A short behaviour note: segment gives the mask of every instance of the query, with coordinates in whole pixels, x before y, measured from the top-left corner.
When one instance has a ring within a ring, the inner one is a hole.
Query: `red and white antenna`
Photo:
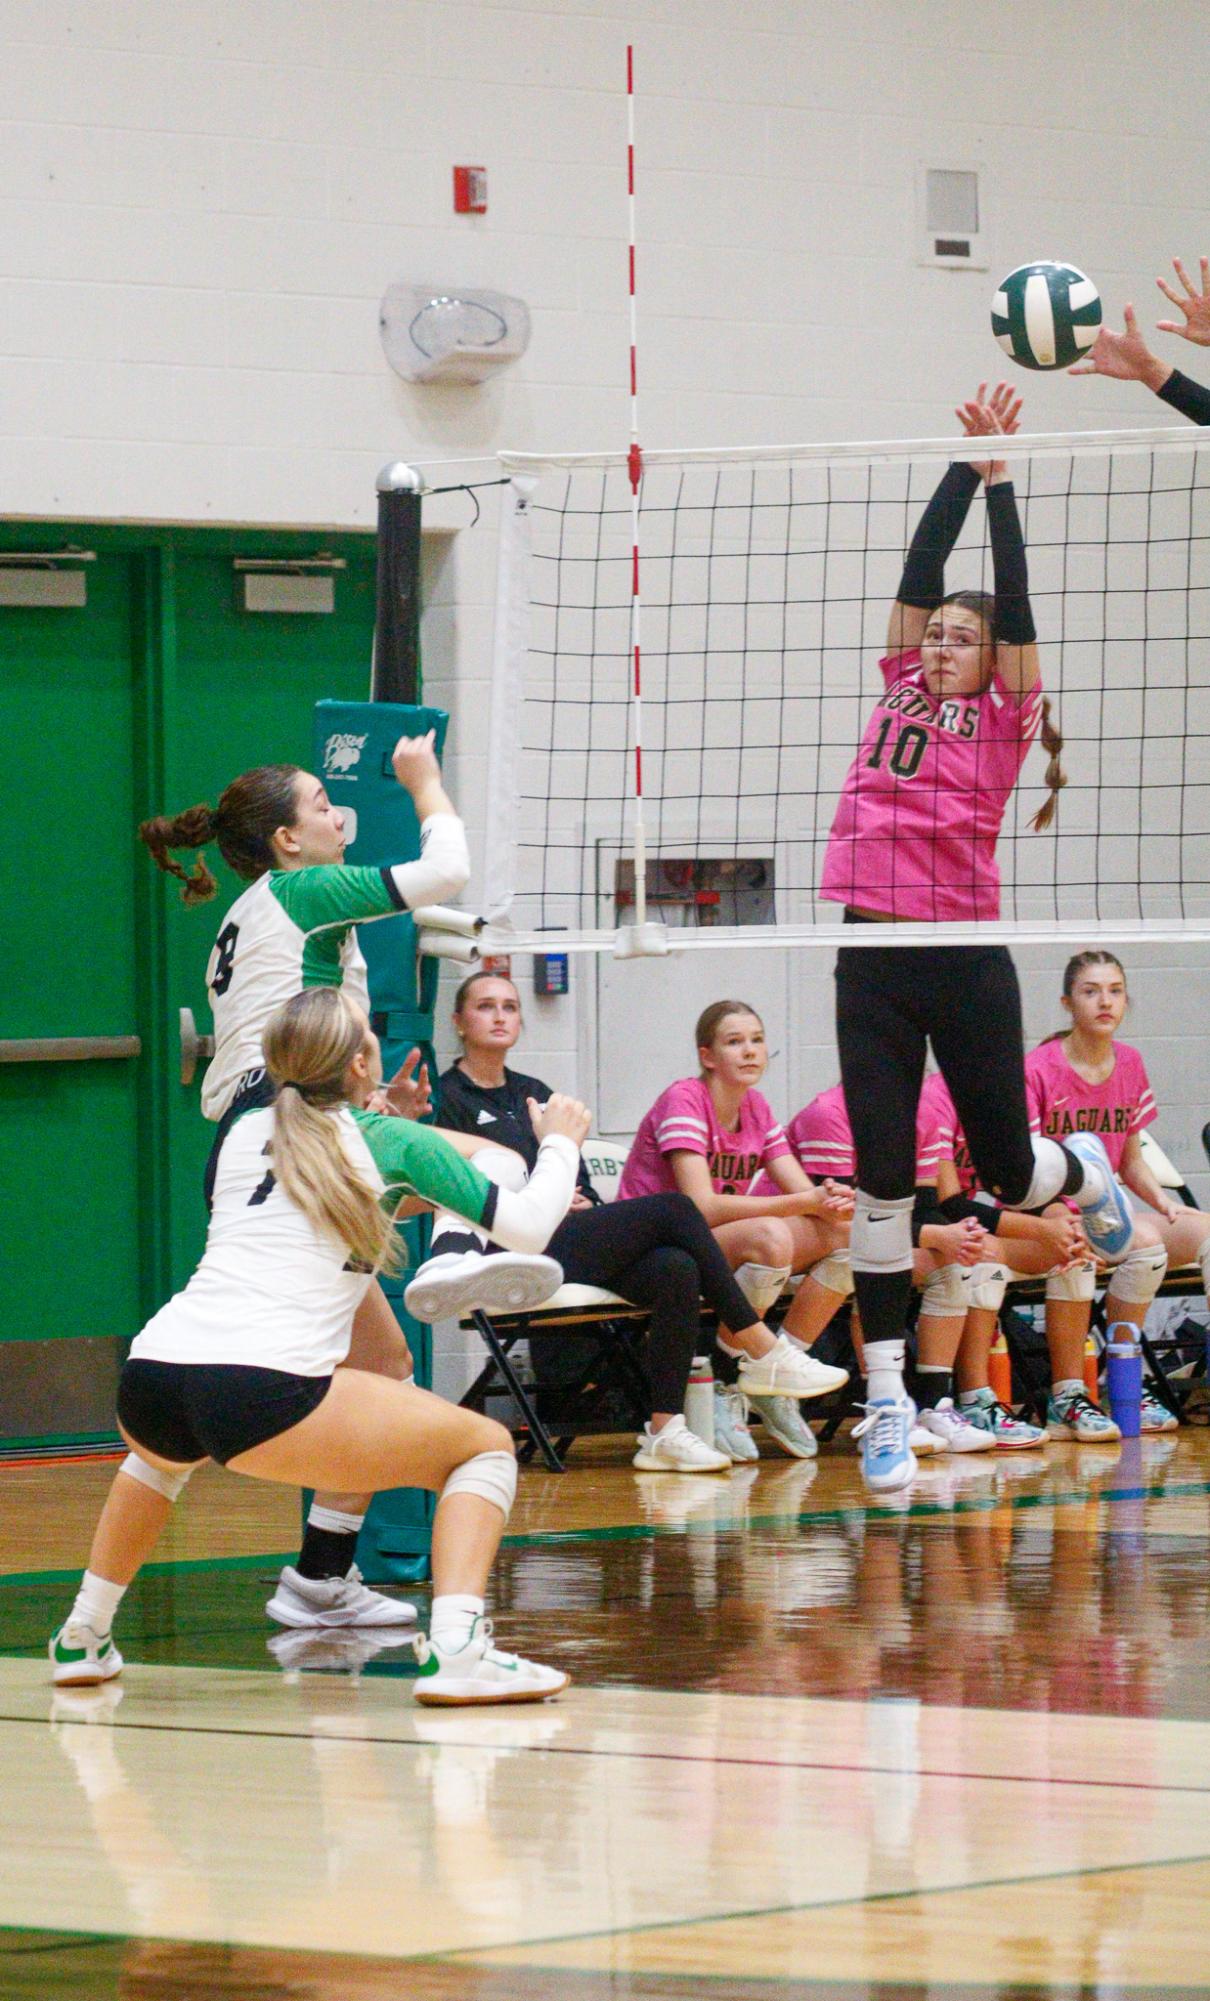
[[[632,692],[635,761],[634,860],[634,945],[640,951],[647,918],[646,881],[646,853],[642,761],[640,534],[639,523],[639,498],[643,469],[642,453],[638,438],[635,184],[635,106],[633,45],[627,45],[627,146],[629,237],[630,389],[631,439],[627,461],[631,488],[632,552],[632,610],[631,614]]]

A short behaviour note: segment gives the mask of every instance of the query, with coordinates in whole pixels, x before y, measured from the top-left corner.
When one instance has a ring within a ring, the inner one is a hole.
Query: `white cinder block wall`
[[[1210,130],[1186,108],[1210,47],[1210,18],[1200,0],[1087,0],[1076,10],[1045,0],[853,0],[844,8],[809,0],[558,0],[0,0],[0,414],[0,511],[23,514],[358,524],[373,521],[375,472],[387,458],[483,460],[499,448],[615,448],[627,442],[623,46],[637,44],[642,434],[648,446],[931,435],[948,427],[954,400],[1000,366],[986,323],[993,279],[1028,257],[1066,256],[1096,275],[1114,323],[1127,297],[1154,321],[1154,274],[1210,248]],[[453,710],[452,783],[481,844],[494,547],[492,494],[476,530],[460,497],[432,503],[425,636],[428,692]],[[524,362],[483,388],[408,388],[389,372],[378,344],[377,304],[388,283],[401,279],[498,287],[528,300],[535,330]],[[1210,1092],[1203,1057],[1210,975],[1191,954],[1134,952],[1135,1034],[1150,1061],[1170,1150],[1192,1165]],[[914,264],[914,174],[919,163],[981,162],[991,271],[951,273]],[[1024,378],[1030,429],[1146,423],[1163,414],[1142,389],[1058,378]],[[597,1094],[586,970],[572,1002],[530,1002],[529,1067]],[[775,1074],[787,1108],[834,1074],[822,967],[812,961],[797,1042]],[[1053,1026],[1058,956],[1023,960],[1030,1031]],[[486,164],[491,206],[483,219],[452,215],[453,163]]]

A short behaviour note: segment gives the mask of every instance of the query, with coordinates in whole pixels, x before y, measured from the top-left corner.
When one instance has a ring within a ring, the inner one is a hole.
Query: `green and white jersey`
[[[351,1268],[346,1245],[317,1229],[281,1189],[272,1171],[273,1108],[251,1111],[236,1120],[221,1148],[205,1251],[194,1277],[149,1322],[132,1344],[132,1357],[184,1364],[215,1363],[255,1366],[308,1376],[327,1376],[347,1354],[353,1317],[371,1280],[367,1271]],[[432,1128],[345,1107],[333,1113],[350,1166],[392,1211],[404,1195],[414,1194],[481,1227],[491,1223],[500,1191]]]
[[[204,1116],[217,1122],[233,1100],[241,1078],[262,1066],[262,1031],[276,1008],[308,986],[343,985],[368,1012],[369,1002],[365,963],[352,927],[458,893],[469,876],[462,822],[450,814],[432,814],[421,824],[421,860],[380,868],[333,864],[266,873],[251,884],[228,910],[211,955],[206,974],[214,1023],[215,1053],[202,1083],[201,1103]]]

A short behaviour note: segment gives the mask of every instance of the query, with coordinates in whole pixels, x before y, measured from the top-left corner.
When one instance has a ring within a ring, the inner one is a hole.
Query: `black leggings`
[[[1025,1089],[1023,1028],[1018,977],[1006,947],[840,948],[837,964],[837,1035],[844,1095],[854,1139],[858,1188],[882,1202],[913,1195],[916,1184],[916,1117],[929,1041],[951,1094],[982,1187],[1009,1208],[1022,1203],[1033,1177],[1033,1151]]]
[[[679,1191],[631,1198],[568,1214],[550,1241],[547,1252],[562,1265],[566,1282],[598,1286],[651,1309],[648,1340],[648,1364],[654,1411],[675,1412],[682,1408],[692,1360],[701,1343],[700,1304],[702,1299],[728,1330],[736,1333],[752,1325],[757,1317],[741,1291],[709,1227],[693,1200]]]

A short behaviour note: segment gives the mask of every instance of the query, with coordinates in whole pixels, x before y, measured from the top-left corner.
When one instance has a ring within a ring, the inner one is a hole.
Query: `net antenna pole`
[[[618,958],[668,952],[666,926],[648,922],[646,890],[646,836],[643,788],[642,751],[640,536],[640,493],[644,463],[638,436],[636,261],[634,45],[627,46],[628,281],[629,298],[630,440],[627,463],[631,495],[632,559],[631,622],[632,698],[634,745],[633,865],[634,869],[634,924],[619,928],[615,951]]]
[[[378,509],[376,618],[370,700],[410,704],[419,702],[420,676],[419,635],[419,579],[421,544],[421,505],[426,480],[420,471],[399,461],[383,467],[377,478]]]

